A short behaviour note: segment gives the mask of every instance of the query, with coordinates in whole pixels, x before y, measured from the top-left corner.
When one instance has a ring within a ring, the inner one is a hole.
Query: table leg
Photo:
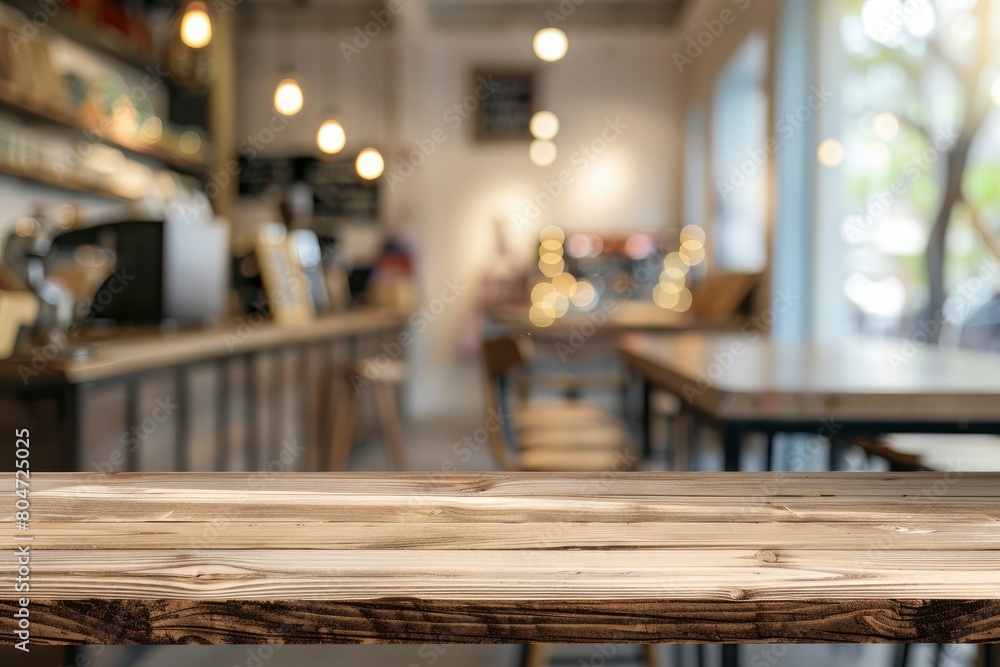
[[[692,423],[693,415],[687,408],[681,405],[677,414],[674,419],[673,447],[674,453],[673,467],[675,471],[689,471],[694,469],[692,455],[694,440],[694,431]]]
[[[829,452],[828,471],[837,471],[841,469],[841,463],[843,462],[848,446],[848,441],[841,437],[834,436],[829,439]]]
[[[257,414],[258,398],[257,375],[256,353],[250,353],[244,356],[245,371],[244,386],[245,392],[244,396],[245,448],[246,466],[248,470],[256,470],[258,466],[259,452],[258,423]]]
[[[521,646],[520,667],[548,667],[551,650],[551,645],[545,644],[529,644]]]
[[[908,661],[910,650],[910,646],[907,642],[896,646],[894,658],[894,667],[906,667]]]
[[[184,472],[188,470],[189,461],[188,454],[190,435],[190,418],[189,393],[187,373],[185,366],[178,366],[175,370],[175,389],[178,405],[175,424],[175,471]]]
[[[270,442],[266,444],[267,460],[265,467],[270,466],[272,462],[278,460],[285,438],[284,422],[285,414],[285,395],[284,391],[285,373],[285,351],[281,347],[268,357],[270,388],[269,386],[268,414],[270,438]]]
[[[216,390],[215,403],[216,435],[215,470],[222,471],[229,469],[230,448],[229,437],[230,417],[229,419],[230,370],[229,357],[219,358],[216,364]]]
[[[689,663],[685,661],[686,645],[682,644],[673,644],[673,659],[670,665],[680,667],[686,667]],[[693,663],[694,667],[705,667],[705,646],[701,644],[691,645],[695,655],[695,659]]]
[[[730,424],[725,424],[722,428],[722,432],[724,456],[724,471],[740,471],[743,435],[744,436],[742,429]]]
[[[764,470],[770,472],[776,469],[774,464],[773,455],[775,432],[771,431],[766,431],[764,435],[766,439],[765,446],[765,453]]]
[[[726,644],[722,646],[722,667],[738,667],[739,663],[739,645]]]
[[[126,396],[125,417],[125,432],[131,432],[132,429],[139,425],[140,420],[139,411],[139,384],[135,376],[130,376],[125,383]],[[132,440],[128,446],[126,446],[125,457],[126,461],[124,470],[130,472],[134,472],[138,470],[138,447],[133,444],[136,441]]]
[[[652,414],[651,405],[653,389],[653,384],[647,379],[643,377],[642,384],[641,427],[641,439],[642,455],[644,459],[648,460],[651,456],[652,448],[651,439],[652,435],[651,424],[651,418]]]
[[[77,385],[67,384],[60,393],[58,401],[59,409],[59,416],[62,423],[62,447],[57,447],[59,462],[56,471],[74,471],[79,470],[82,463],[82,456],[80,438],[81,429],[80,410],[79,402],[80,398]]]

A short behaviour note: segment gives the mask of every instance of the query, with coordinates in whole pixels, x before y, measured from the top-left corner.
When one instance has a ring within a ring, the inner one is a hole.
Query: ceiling
[[[423,0],[431,22],[439,27],[461,28],[527,24],[535,26],[562,25],[560,18],[565,18],[565,25],[615,25],[668,27],[674,25],[690,0]],[[247,0],[244,4],[248,14],[259,20],[292,20],[298,23],[305,18],[310,24],[315,20],[324,27],[339,24],[351,25],[371,20],[373,13],[385,8],[387,0]],[[408,3],[414,3],[419,0],[398,0],[404,12]]]
[[[567,23],[573,25],[646,25],[671,26],[676,22],[687,0],[427,0],[431,20],[438,25],[459,27],[529,23],[537,25],[561,25],[560,18],[565,18]]]

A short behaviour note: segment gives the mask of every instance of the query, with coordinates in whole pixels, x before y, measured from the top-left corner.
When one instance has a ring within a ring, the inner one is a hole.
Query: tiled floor
[[[420,646],[203,647],[168,647],[149,649],[137,660],[128,659],[127,649],[107,648],[90,663],[95,667],[177,667],[264,667],[268,666],[321,667],[359,666],[398,667],[515,667],[518,663],[518,648],[509,646]],[[412,469],[426,471],[456,470],[475,471],[496,469],[481,431],[482,421],[467,416],[417,421],[406,425],[407,443]],[[849,665],[863,667],[893,667],[893,646],[748,646],[742,648],[741,663],[745,667],[836,667]],[[609,665],[641,665],[634,648],[619,646],[577,646],[556,648],[553,664],[577,667],[605,667]],[[941,665],[933,665],[931,647],[917,647],[906,667],[954,667],[971,664],[973,650],[968,647],[948,647]],[[375,438],[365,436],[353,455],[352,470],[388,470],[385,450]],[[700,667],[694,647],[683,647],[679,656],[676,647],[659,647],[661,667]],[[719,665],[718,647],[707,647],[705,666]],[[455,447],[466,438],[465,447]]]

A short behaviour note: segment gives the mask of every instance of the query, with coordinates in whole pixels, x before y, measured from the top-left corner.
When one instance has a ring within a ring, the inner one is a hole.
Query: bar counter
[[[55,355],[51,348],[35,347],[29,355],[0,362],[0,427],[12,429],[29,428],[38,446],[33,456],[35,469],[54,471],[88,471],[254,470],[280,461],[289,447],[297,452],[293,469],[319,469],[332,431],[328,409],[334,399],[333,375],[361,358],[401,358],[407,350],[406,315],[394,310],[369,308],[333,314],[299,326],[280,326],[262,318],[244,317],[206,330],[137,334],[125,329],[106,339],[78,337],[69,344],[93,346],[94,354],[81,360]],[[273,444],[261,448],[264,439]]]
[[[183,331],[170,335],[160,333],[126,336],[119,335],[102,339],[81,341],[95,349],[95,355],[82,359],[56,357],[46,360],[45,366],[35,369],[34,354],[0,361],[0,385],[7,387],[35,386],[46,381],[78,384],[109,379],[159,368],[189,364],[236,354],[249,354],[286,346],[311,343],[342,336],[358,335],[402,326],[405,317],[396,311],[382,308],[368,308],[329,315],[300,326],[281,326],[261,317],[246,316],[203,330]]]

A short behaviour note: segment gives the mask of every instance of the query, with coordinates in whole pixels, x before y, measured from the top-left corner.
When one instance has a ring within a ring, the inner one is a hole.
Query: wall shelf
[[[60,6],[60,10],[50,17],[47,25],[55,31],[86,48],[109,56],[124,64],[142,70],[148,67],[155,67],[159,61],[150,54],[140,52],[127,43],[124,37],[112,29],[97,24],[91,23]],[[4,3],[30,16],[40,10],[37,0],[3,0]]]
[[[154,159],[178,171],[191,175],[202,176],[205,167],[204,163],[157,146],[127,141],[117,137],[101,136],[99,142],[117,148],[133,155]],[[43,123],[85,133],[87,137],[94,137],[97,130],[86,125],[73,115],[39,107],[25,101],[0,96],[0,109],[17,115],[25,120]]]
[[[104,197],[126,201],[136,201],[135,197],[124,195],[110,187],[75,176],[66,175],[61,178],[55,171],[38,164],[23,164],[6,160],[0,159],[0,174],[22,179],[72,192]]]

